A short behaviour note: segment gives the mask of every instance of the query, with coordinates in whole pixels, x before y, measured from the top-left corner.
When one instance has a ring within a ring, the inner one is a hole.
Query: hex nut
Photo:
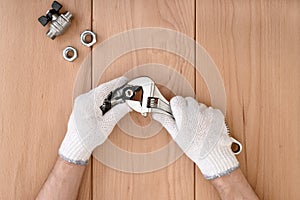
[[[93,46],[96,42],[96,34],[94,32],[87,30],[83,32],[82,32],[80,36],[81,43],[86,46],[89,47]],[[92,37],[90,42],[86,41],[86,37],[88,36]]]
[[[68,61],[70,62],[74,61],[78,56],[77,53],[77,50],[73,47],[70,46],[66,47],[63,51],[63,58]],[[69,55],[70,51],[73,55],[71,56]]]

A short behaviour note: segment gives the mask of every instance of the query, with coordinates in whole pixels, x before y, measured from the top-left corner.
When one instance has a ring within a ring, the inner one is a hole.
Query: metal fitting
[[[94,32],[87,30],[83,32],[82,32],[80,36],[81,43],[86,46],[89,47],[93,46],[96,42],[96,34]],[[91,37],[89,42],[87,39],[88,35],[90,37]]]
[[[50,23],[50,27],[47,33],[46,33],[49,38],[54,39],[58,36],[64,33],[71,23],[72,14],[69,12],[63,13],[65,14],[60,14],[59,12],[62,7],[62,5],[56,1],[55,0],[52,4],[52,9],[48,10],[45,16],[41,16],[38,20],[44,27],[48,22],[52,22]]]
[[[78,56],[77,54],[77,50],[74,48],[70,46],[66,47],[63,51],[63,55],[64,59],[70,62],[74,61],[77,57]]]
[[[72,14],[69,12],[64,13],[66,14],[62,14],[59,16],[54,16],[57,17],[54,21],[52,18],[52,24],[51,22],[50,27],[47,33],[47,36],[52,39],[55,39],[57,35],[58,36],[64,33],[69,26],[70,26],[71,22]],[[54,14],[52,17],[53,18]]]

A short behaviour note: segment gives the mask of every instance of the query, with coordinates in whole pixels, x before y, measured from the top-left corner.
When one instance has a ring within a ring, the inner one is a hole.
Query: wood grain
[[[223,76],[227,95],[227,120],[232,131],[232,135],[241,141],[244,147],[242,154],[238,157],[243,171],[251,184],[261,199],[297,199],[300,195],[298,188],[300,177],[299,169],[300,163],[299,132],[299,115],[297,114],[300,110],[300,64],[299,60],[300,48],[300,1],[236,1],[216,1],[199,0],[195,3],[197,8],[196,17],[197,41],[205,47],[214,59]],[[213,188],[203,179],[201,173],[197,169],[196,187],[196,199],[218,199]],[[202,93],[201,83],[197,81],[197,95]],[[206,96],[203,101],[210,101]]]
[[[184,156],[182,157],[169,167],[153,172],[141,174],[126,173],[114,170],[93,159],[93,199],[194,199],[194,175],[193,170],[194,166],[192,162]],[[114,34],[133,28],[144,27],[162,27],[169,28],[180,31],[192,37],[194,36],[194,1],[185,1],[110,1],[94,1],[94,19],[103,19],[100,21],[95,20],[93,24],[94,30],[99,33],[99,37],[103,40]],[[110,66],[102,77],[93,77],[95,83],[106,81],[123,74],[138,65],[146,63],[160,63],[172,67],[183,74],[193,85],[194,79],[194,70],[174,55],[162,51],[148,50],[144,50],[124,55]],[[166,144],[170,139],[166,131],[162,131],[156,136],[144,141],[124,134],[120,129],[116,128],[109,138],[113,143],[127,151],[132,152],[151,152]],[[135,114],[136,122],[140,124],[145,123],[145,119]],[[94,70],[97,70],[96,63],[93,62]]]
[[[86,72],[87,76],[82,78],[86,84],[73,94],[73,84],[82,63],[92,50],[80,45],[79,36],[84,29],[92,29],[98,36],[98,44],[115,34],[129,29],[143,27],[163,27],[179,31],[197,40],[209,53],[220,70],[224,82],[227,95],[227,110],[226,117],[233,136],[243,143],[244,151],[238,156],[243,172],[261,199],[298,199],[300,195],[299,187],[300,183],[300,137],[299,133],[300,89],[300,2],[296,0],[262,0],[246,1],[230,0],[226,1],[212,0],[123,0],[61,1],[65,9],[74,13],[74,19],[70,28],[66,33],[53,41],[46,37],[47,28],[42,27],[36,20],[50,7],[52,1],[12,1],[0,1],[0,11],[3,15],[0,19],[0,71],[1,94],[0,109],[0,152],[2,156],[0,167],[0,199],[33,199],[38,192],[55,162],[58,148],[65,134],[74,96],[101,83],[119,76],[138,65],[152,62],[167,65],[183,75],[195,88],[198,101],[210,104],[210,96],[202,77],[184,60],[170,53],[158,50],[141,50],[124,55],[109,66],[102,77],[96,77],[97,65],[95,55],[90,58],[91,65]],[[187,157],[183,156],[173,164],[158,171],[142,174],[123,173],[110,168],[93,159],[88,167],[83,180],[78,199],[219,199],[216,192],[209,182],[203,179],[201,173]],[[130,152],[147,152],[156,150],[167,144],[171,139],[165,130],[148,139],[140,139],[126,134],[116,127],[109,139],[119,147]],[[79,58],[71,64],[63,59],[60,52],[68,45],[74,46],[79,51]],[[132,113],[132,119],[141,126],[146,125],[150,121]],[[171,99],[174,94],[162,87],[164,95]],[[175,76],[170,70],[169,79]]]
[[[57,155],[58,148],[65,134],[68,120],[72,107],[72,99],[73,83],[79,66],[89,49],[80,44],[79,35],[82,30],[91,26],[91,3],[75,0],[74,4],[67,1],[60,1],[66,9],[75,14],[72,24],[65,34],[52,41],[45,34],[48,29],[40,25],[37,18],[45,13],[50,8],[52,1],[0,1],[0,11],[3,15],[0,20],[1,31],[0,38],[0,67],[1,96],[0,107],[1,130],[0,149],[1,154],[0,181],[0,199],[34,199],[55,162]],[[62,51],[68,44],[77,48],[79,52],[79,58],[71,64],[62,58]],[[87,200],[90,192],[90,186],[88,179],[83,180],[86,184],[81,189],[81,197]]]

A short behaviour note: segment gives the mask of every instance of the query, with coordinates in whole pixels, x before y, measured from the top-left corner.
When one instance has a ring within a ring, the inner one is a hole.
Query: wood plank
[[[193,171],[194,165],[187,157],[183,156],[169,167],[154,172],[139,174],[127,173],[118,171],[104,165],[94,159],[93,162],[93,199],[194,199],[194,175]],[[102,41],[115,34],[132,28],[145,27],[162,27],[169,28],[180,31],[194,38],[194,2],[190,0],[186,1],[131,1],[104,0],[106,1],[94,1],[93,11],[95,20],[93,24],[93,29],[98,34]],[[157,50],[143,50],[124,55],[115,62],[107,69],[102,77],[93,77],[96,86],[98,81],[103,82],[119,76],[138,65],[151,62],[164,64],[172,67],[184,75],[193,86],[194,80],[194,69],[181,59],[172,54]],[[166,131],[161,131],[158,135],[146,140],[139,139],[125,134],[120,129],[115,128],[109,139],[115,144],[121,148],[130,152],[147,152],[155,150],[165,145],[171,140]],[[138,115],[133,114],[132,118],[140,125],[147,124],[147,120]],[[97,63],[93,62],[93,67],[95,71]],[[96,54],[93,58],[95,61]],[[170,77],[174,76],[170,73]]]
[[[269,0],[244,2],[238,1],[197,0],[196,5],[196,19],[197,41],[205,47],[214,59],[222,74],[227,94],[227,120],[234,136],[243,143],[244,149],[242,153],[238,158],[241,164],[241,168],[261,199],[297,199],[300,195],[299,187],[300,174],[299,170],[300,164],[300,147],[296,143],[300,141],[299,134],[299,115],[297,114],[300,110],[300,64],[299,60],[300,48],[300,1],[273,1]],[[218,199],[213,188],[207,181],[203,180],[201,173],[196,169],[196,199]],[[209,103],[209,98],[199,96],[203,90],[197,76],[197,92],[199,98]]]
[[[94,19],[93,28],[98,36],[98,43],[115,34],[131,28],[153,26],[174,29],[196,38],[208,51],[218,66],[224,80],[227,97],[227,120],[234,136],[244,144],[244,152],[238,157],[243,171],[261,199],[297,199],[300,195],[298,188],[300,177],[299,121],[300,101],[300,68],[299,64],[300,46],[300,2],[291,0],[283,1],[266,0],[249,2],[208,0],[186,1],[128,1],[94,1],[93,7]],[[0,70],[1,94],[0,109],[1,131],[0,150],[2,157],[0,172],[0,199],[33,199],[39,190],[51,169],[57,156],[57,150],[65,134],[68,118],[71,111],[73,94],[73,84],[79,67],[90,50],[79,43],[79,35],[82,30],[91,28],[91,2],[82,2],[77,0],[72,4],[66,1],[61,1],[65,8],[76,15],[70,28],[64,35],[52,41],[45,36],[46,29],[38,24],[37,18],[47,10],[52,1],[34,2],[22,2],[14,0],[0,2],[0,10],[3,15],[0,21],[1,28],[0,43]],[[95,160],[88,166],[78,199],[194,199],[194,192],[196,199],[218,199],[217,194],[209,182],[203,179],[199,170],[195,168],[196,178],[194,186],[194,165],[190,160],[183,156],[172,165],[155,172],[143,174],[133,174],[116,171]],[[137,65],[153,62],[171,66],[185,76],[192,85],[195,83],[194,71],[190,65],[181,59],[171,54],[157,50],[141,50],[121,57],[108,68],[103,77],[93,77],[94,86],[123,74]],[[116,128],[110,137],[111,141],[121,148],[131,152],[149,152],[162,147],[171,140],[166,131],[162,131],[157,135],[146,140],[133,137]],[[196,88],[198,101],[210,104],[210,99],[203,79],[196,74]],[[70,64],[62,59],[61,52],[66,45],[72,45],[79,50],[79,58]],[[150,121],[132,113],[132,118],[137,124],[146,125]],[[164,95],[169,98],[173,95],[162,87]],[[27,17],[21,18],[13,17],[11,13]],[[92,85],[88,85],[81,89],[88,90]],[[175,75],[170,71],[170,79]],[[27,12],[32,9],[39,12]],[[91,77],[87,75],[87,83]]]
[[[71,26],[63,36],[58,37],[53,41],[44,34],[49,29],[42,27],[36,19],[50,8],[52,1],[0,1],[0,10],[2,14],[0,21],[1,32],[0,37],[0,56],[1,60],[0,67],[1,96],[0,107],[1,131],[0,150],[1,154],[0,181],[0,199],[34,199],[51,169],[57,156],[57,150],[65,134],[68,120],[72,107],[73,82],[80,64],[85,56],[90,50],[80,44],[79,35],[82,30],[91,26],[91,2],[76,0],[72,3],[62,0],[63,7],[76,15]],[[62,49],[68,45],[72,45],[79,50],[79,58],[71,64],[62,58]],[[84,199],[89,199],[91,179],[87,176],[82,187],[80,196]]]

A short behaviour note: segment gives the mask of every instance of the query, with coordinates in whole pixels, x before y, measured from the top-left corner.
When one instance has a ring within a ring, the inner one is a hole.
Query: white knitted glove
[[[102,116],[102,112],[100,109],[100,105],[102,105],[103,101],[111,91],[127,83],[127,78],[121,77],[103,84],[85,94],[78,96],[75,100],[74,106],[69,120],[67,133],[60,147],[59,152],[60,157],[69,162],[82,165],[87,164],[93,150],[104,142],[112,131],[117,122],[131,110],[126,103],[118,104]]]
[[[152,113],[152,117],[163,125],[167,130],[175,141],[190,159],[194,161],[199,168],[206,179],[212,179],[226,175],[239,167],[239,163],[231,149],[231,145],[234,139],[228,136],[228,132],[224,120],[224,116],[220,110],[205,106],[204,104],[199,103],[194,99],[190,97],[185,98],[177,96],[171,99],[170,103],[174,118],[163,114]]]

